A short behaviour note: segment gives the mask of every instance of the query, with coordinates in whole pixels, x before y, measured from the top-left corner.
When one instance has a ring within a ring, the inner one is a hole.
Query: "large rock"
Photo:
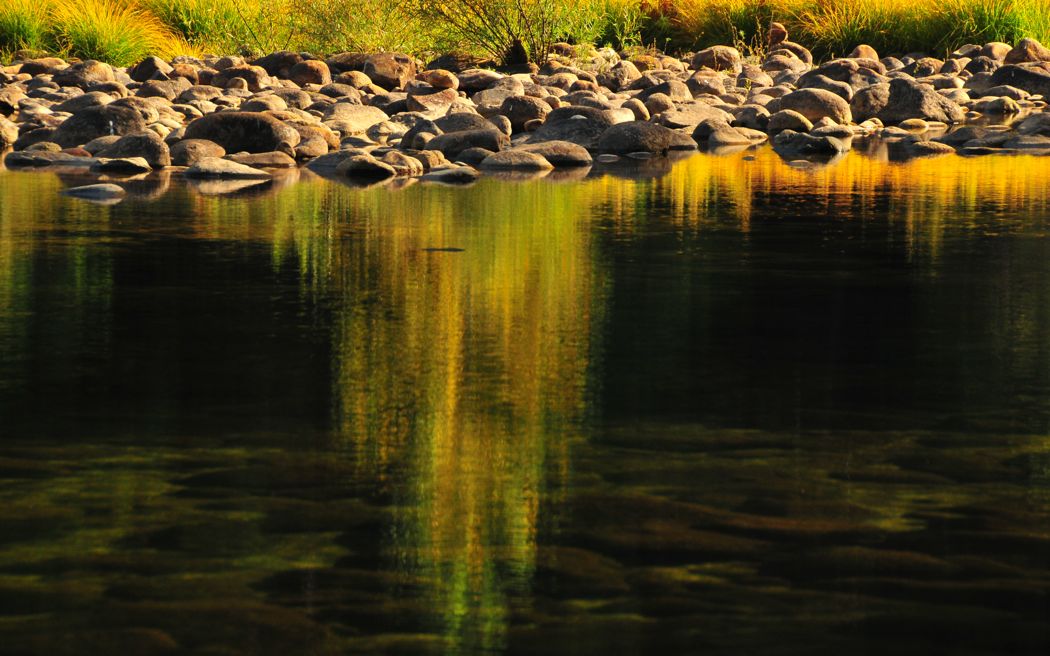
[[[221,71],[212,78],[211,85],[222,88],[227,88],[235,78],[246,80],[248,90],[255,94],[263,89],[269,87],[272,83],[265,69],[259,66],[231,66]]]
[[[324,118],[326,122],[334,122],[338,125],[334,127],[345,136],[361,134],[365,133],[369,127],[389,119],[388,115],[377,107],[341,102],[329,106],[325,113]]]
[[[692,69],[708,68],[719,71],[731,71],[738,74],[742,67],[743,58],[741,54],[736,48],[720,45],[716,45],[697,52],[692,59],[691,65]]]
[[[406,105],[409,111],[421,112],[431,116],[437,116],[445,113],[460,98],[454,89],[446,88],[434,93],[419,95],[408,95],[406,101]]]
[[[5,118],[0,117],[0,152],[12,147],[17,140],[19,135],[18,126]]]
[[[868,94],[864,93],[872,88],[859,91],[854,97],[855,103],[851,106],[864,110],[855,117],[859,122],[874,117],[887,124],[898,123],[911,118],[918,118],[930,121],[940,121],[948,124],[962,122],[965,117],[965,109],[935,91],[932,87],[908,78],[895,78],[883,89],[874,90]],[[872,85],[879,88],[883,85]],[[874,108],[875,114],[870,113]],[[864,94],[864,98],[858,100]]]
[[[323,61],[313,60],[307,60],[299,63],[293,66],[286,77],[301,87],[309,84],[326,85],[332,82],[332,79],[329,68]]]
[[[838,138],[830,136],[820,136],[796,132],[792,130],[782,130],[773,139],[773,146],[775,151],[782,156],[787,157],[810,156],[834,156],[849,151],[849,145],[844,141]]]
[[[797,90],[786,95],[780,99],[779,109],[798,112],[809,120],[815,122],[825,118],[829,118],[839,124],[845,124],[851,122],[853,118],[849,103],[842,97],[826,89],[807,88]]]
[[[79,146],[99,137],[107,135],[125,135],[146,131],[147,124],[140,113],[128,107],[110,105],[90,107],[81,111],[67,119],[59,126],[51,137],[51,141],[57,143],[64,148]]]
[[[507,136],[493,128],[461,131],[443,134],[432,139],[425,146],[424,150],[438,150],[450,160],[455,160],[460,153],[468,148],[477,147],[484,148],[494,152],[502,150],[507,141]]]
[[[140,82],[144,82],[153,78],[159,74],[162,76],[168,76],[174,72],[174,68],[162,59],[151,55],[126,71],[133,81]]]
[[[613,125],[602,134],[596,148],[603,153],[622,154],[641,152],[660,154],[673,150],[687,150],[696,148],[696,142],[686,135],[656,124],[642,121],[630,121]]]
[[[690,131],[700,123],[706,120],[711,120],[729,122],[733,120],[733,115],[723,110],[701,102],[680,103],[675,109],[660,113],[654,120],[658,123],[666,127],[677,129],[689,129]]]
[[[279,151],[294,156],[294,149],[300,140],[300,135],[296,130],[267,114],[251,112],[217,112],[192,121],[186,128],[184,139],[204,139],[220,145],[228,152],[233,153],[242,151],[252,153]]]
[[[514,149],[494,153],[488,156],[480,163],[479,168],[483,170],[506,170],[529,171],[548,171],[553,169],[553,165],[540,154],[523,150]]]
[[[551,106],[541,99],[529,96],[506,97],[500,108],[500,113],[509,119],[514,132],[522,132],[526,123],[533,120],[544,120],[551,110]]]
[[[224,148],[213,142],[201,139],[184,139],[179,141],[170,148],[170,155],[173,164],[177,166],[191,166],[206,158],[222,158],[227,154]]]
[[[191,166],[184,173],[185,177],[191,178],[258,179],[268,179],[272,177],[270,173],[225,159],[211,157],[202,159]]]
[[[990,86],[1009,85],[1023,90],[1031,94],[1040,94],[1046,97],[1050,97],[1050,72],[1043,68],[1036,66],[1005,65],[999,68],[992,73],[990,80]]]
[[[414,59],[407,55],[395,53],[378,53],[368,57],[364,63],[362,70],[375,84],[388,90],[403,88],[406,83],[415,77],[417,69]]]
[[[260,67],[266,71],[268,75],[287,79],[292,68],[303,61],[303,57],[298,52],[283,50],[267,54],[252,61],[252,65]]]
[[[529,143],[519,147],[515,150],[534,153],[542,156],[555,167],[578,167],[591,165],[593,160],[587,149],[574,143],[563,141],[545,141],[536,143]]]
[[[567,107],[551,111],[543,125],[530,135],[530,144],[545,141],[566,141],[590,149],[596,149],[602,134],[615,123],[605,111],[593,108],[581,107]]]
[[[1004,64],[1016,64],[1030,62],[1050,61],[1050,50],[1045,47],[1037,40],[1030,38],[1025,38],[1020,40],[1016,46],[1007,53],[1004,59]]]
[[[54,82],[60,86],[78,87],[83,88],[95,83],[116,81],[112,67],[107,64],[94,60],[86,60],[70,66],[56,73],[53,78]]]
[[[343,160],[336,168],[336,173],[343,176],[379,180],[397,176],[397,170],[389,164],[376,159],[370,155],[354,155]]]
[[[168,146],[157,133],[149,130],[139,133],[122,136],[114,143],[98,152],[96,156],[102,158],[114,158],[112,159],[135,157],[144,159],[152,169],[164,168],[172,163]]]

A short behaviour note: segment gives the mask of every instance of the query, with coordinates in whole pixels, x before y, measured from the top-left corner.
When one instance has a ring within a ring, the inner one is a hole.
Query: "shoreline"
[[[239,57],[148,59],[126,69],[91,60],[70,63],[56,58],[33,59],[0,68],[0,146],[7,168],[76,168],[101,178],[165,170],[194,179],[266,181],[283,169],[303,166],[321,175],[366,183],[407,179],[466,185],[482,175],[509,173],[519,177],[691,151],[733,152],[767,143],[787,162],[819,164],[875,142],[885,145],[892,160],[945,155],[1050,154],[1050,118],[1044,98],[1050,91],[1050,50],[1033,40],[963,46],[946,59],[881,57],[871,46],[860,45],[846,57],[815,64],[811,53],[774,22],[763,60],[748,59],[732,46],[714,46],[682,59],[657,54],[625,59],[608,48],[568,66],[572,46],[556,43],[553,58],[542,67],[527,63],[503,72],[475,67],[455,56],[440,57],[428,66],[404,54],[340,53],[322,60],[283,50],[249,61]],[[123,191],[110,185],[82,192],[119,197]]]

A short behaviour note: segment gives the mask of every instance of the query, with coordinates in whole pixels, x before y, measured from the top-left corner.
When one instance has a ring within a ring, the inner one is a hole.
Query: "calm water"
[[[161,178],[136,182],[126,202],[105,208],[56,195],[77,180],[50,173],[0,172],[0,648],[3,654],[882,654],[1047,654],[1050,640],[1050,158],[942,159],[890,165],[854,152],[830,168],[799,171],[762,151],[609,171],[574,180],[361,190],[302,174],[231,196]]]

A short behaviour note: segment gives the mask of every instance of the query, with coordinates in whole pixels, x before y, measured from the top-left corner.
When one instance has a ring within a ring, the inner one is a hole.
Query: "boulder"
[[[1025,91],[1030,94],[1040,94],[1050,99],[1050,72],[1040,67],[1031,66],[1007,65],[999,68],[992,73],[989,86],[1008,85]]]
[[[938,121],[950,124],[961,122],[965,119],[965,110],[935,91],[932,87],[907,78],[894,78],[888,85],[888,95],[885,105],[874,115],[886,124],[897,123],[910,118],[919,118],[929,121]]]
[[[144,158],[138,157],[109,158],[100,158],[95,161],[90,168],[91,172],[102,173],[132,175],[151,172],[152,168]]]
[[[718,71],[731,71],[739,74],[743,61],[743,57],[737,49],[729,46],[716,45],[697,52],[691,62],[692,69],[708,68]]]
[[[122,136],[110,145],[97,152],[97,156],[101,158],[143,158],[151,168],[156,169],[163,168],[171,165],[171,160],[169,147],[157,133],[148,130],[143,132]]]
[[[795,111],[814,122],[826,117],[840,124],[845,124],[851,122],[853,118],[850,105],[844,98],[828,90],[807,88],[794,91],[780,98],[779,109]]]
[[[127,70],[128,75],[133,81],[140,82],[145,82],[159,75],[166,77],[174,72],[174,68],[162,59],[154,56],[150,56],[141,61]]]
[[[211,141],[221,146],[228,152],[246,152],[253,153],[279,151],[292,155],[300,140],[299,132],[268,114],[252,112],[217,112],[192,121],[186,128],[184,139],[202,139]]]
[[[500,107],[500,113],[508,119],[514,132],[522,132],[526,123],[534,119],[544,120],[551,110],[550,105],[539,98],[528,96],[507,97]]]
[[[207,157],[201,159],[185,170],[184,174],[186,178],[257,179],[268,179],[272,177],[270,173],[228,160],[214,157]]]
[[[75,114],[87,108],[107,105],[114,101],[113,97],[107,94],[94,91],[75,96],[67,100],[61,102],[51,108],[52,112],[64,112]]]
[[[324,115],[325,122],[338,122],[338,130],[344,136],[362,134],[375,124],[388,120],[389,116],[379,108],[370,106],[344,102],[340,102],[329,106]]]
[[[54,74],[53,81],[60,86],[85,88],[94,83],[115,81],[114,71],[110,65],[98,61],[89,59],[72,65]]]
[[[1016,64],[1030,62],[1050,61],[1050,50],[1045,47],[1037,40],[1030,38],[1024,38],[1004,56],[1004,64]]]
[[[597,149],[603,153],[622,154],[641,152],[664,154],[671,150],[687,150],[696,148],[696,142],[687,135],[659,125],[642,121],[629,121],[611,126],[602,134],[597,144]]]
[[[343,160],[336,168],[336,173],[348,177],[380,180],[395,177],[398,173],[392,165],[380,161],[370,155],[354,155]]]
[[[417,69],[414,59],[407,55],[396,53],[377,53],[367,57],[361,69],[376,85],[388,90],[403,88],[406,83],[415,77]]]
[[[538,153],[515,149],[497,152],[490,155],[480,162],[479,168],[483,170],[507,170],[530,171],[548,171],[554,168],[551,163]]]
[[[267,54],[252,61],[252,65],[263,68],[268,75],[281,78],[288,79],[292,68],[303,61],[303,56],[296,52],[283,50]]]
[[[325,85],[331,83],[332,80],[329,68],[325,62],[317,60],[307,60],[298,63],[291,67],[288,73],[287,77],[298,85],[303,86],[308,84]]]
[[[140,113],[128,107],[110,105],[90,107],[81,111],[67,119],[56,129],[50,140],[65,148],[79,146],[104,135],[124,135],[144,132],[148,126]]]
[[[542,156],[552,165],[557,168],[564,167],[573,167],[588,166],[592,164],[593,160],[587,149],[571,142],[551,140],[535,143],[529,143],[514,149],[520,151],[534,153]]]
[[[233,81],[240,78],[246,83],[248,92],[257,93],[271,85],[271,80],[265,69],[259,66],[243,66],[232,66],[220,71],[210,81],[210,85],[221,88],[237,88]]]
[[[849,151],[849,145],[839,138],[828,136],[817,136],[809,134],[796,132],[792,130],[784,130],[777,134],[773,139],[774,150],[783,157],[814,156],[834,156]]]
[[[0,152],[12,147],[17,140],[19,135],[18,126],[5,118],[0,117]]]
[[[213,142],[202,139],[183,139],[174,144],[170,149],[171,162],[177,166],[191,166],[206,158],[223,158],[226,154],[225,148]]]
[[[725,111],[702,102],[680,103],[675,109],[660,114],[654,119],[658,124],[673,129],[687,129],[691,130],[704,120],[717,120],[730,122],[734,119],[733,115]]]
[[[546,141],[567,141],[589,149],[596,149],[601,135],[615,123],[604,110],[582,107],[567,107],[554,110],[548,115],[544,124],[531,134],[528,142],[535,143]]]
[[[270,152],[266,153],[239,153],[225,156],[228,160],[255,168],[265,169],[270,168],[284,169],[296,167],[296,161],[286,153],[282,152]]]
[[[419,95],[409,94],[406,100],[406,104],[409,111],[420,112],[433,116],[441,115],[447,112],[451,106],[459,100],[458,94],[454,89],[446,88],[434,93]]]
[[[466,130],[448,133],[433,138],[425,145],[424,150],[439,150],[447,159],[454,160],[460,153],[468,148],[475,147],[484,148],[494,152],[501,151],[508,138],[494,128]]]
[[[771,114],[766,126],[766,131],[770,134],[775,134],[787,130],[791,130],[797,132],[808,133],[813,127],[812,122],[802,114],[793,110],[781,110]]]

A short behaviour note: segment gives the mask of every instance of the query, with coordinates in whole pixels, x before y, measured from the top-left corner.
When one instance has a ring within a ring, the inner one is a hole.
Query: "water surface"
[[[893,165],[855,152],[829,167],[799,169],[761,151],[612,168],[574,179],[357,189],[300,172],[227,197],[162,176],[131,182],[129,199],[115,206],[93,205],[57,195],[80,180],[65,174],[0,172],[0,650],[12,654],[815,654],[1046,654],[1050,643],[1050,158],[944,158]]]

